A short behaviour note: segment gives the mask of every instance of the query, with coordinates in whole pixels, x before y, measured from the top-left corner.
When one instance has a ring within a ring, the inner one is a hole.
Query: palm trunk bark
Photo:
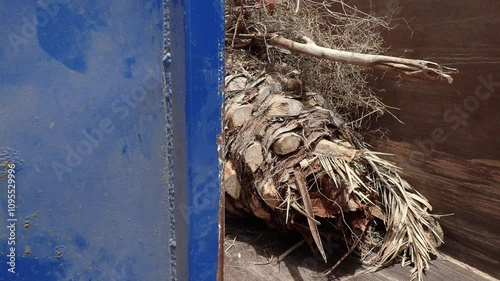
[[[410,252],[416,268],[414,273],[420,275],[430,259],[430,254],[435,254],[442,237],[439,227],[428,212],[431,208],[430,204],[405,181],[400,178],[395,167],[390,163],[380,158],[377,154],[357,145],[341,119],[336,113],[323,107],[323,99],[315,93],[302,93],[286,86],[298,84],[278,74],[265,74],[257,78],[246,77],[242,75],[228,75],[226,79],[226,103],[224,109],[223,159],[224,163],[223,187],[226,193],[226,211],[240,215],[248,213],[264,220],[272,227],[299,231],[312,248],[316,247],[326,263],[329,249],[325,249],[324,241],[342,241],[353,248],[379,247],[379,253],[369,262],[377,268],[391,264],[402,252]],[[385,236],[384,240],[374,241],[366,238],[375,236],[375,223],[386,225],[379,237]]]

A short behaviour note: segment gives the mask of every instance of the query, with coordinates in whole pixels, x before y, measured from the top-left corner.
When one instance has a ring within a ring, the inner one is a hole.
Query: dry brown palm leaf
[[[384,154],[368,150],[357,130],[369,116],[382,114],[387,108],[373,93],[366,81],[366,72],[361,66],[402,71],[407,74],[451,82],[453,70],[431,62],[383,56],[378,28],[388,28],[383,20],[362,12],[340,0],[324,2],[307,0],[293,1],[272,1],[275,6],[269,7],[270,1],[245,0],[227,5],[226,20],[228,49],[226,63],[226,93],[224,111],[223,158],[225,162],[223,184],[227,195],[226,210],[237,214],[250,213],[264,220],[272,227],[298,231],[311,248],[316,247],[325,261],[328,257],[323,240],[343,241],[349,251],[361,252],[363,260],[375,270],[401,260],[402,266],[413,265],[412,278],[421,279],[433,255],[437,254],[436,247],[442,243],[442,231],[430,212],[432,208],[428,201],[400,177],[398,167],[380,157]],[[334,58],[335,62],[316,58]],[[300,37],[305,43],[297,42]],[[355,63],[350,65],[336,62]]]
[[[367,248],[376,246],[374,257],[364,256],[365,261],[376,269],[389,265],[402,258],[402,265],[414,265],[412,276],[420,278],[427,267],[432,255],[436,255],[436,240],[443,239],[430,213],[431,207],[425,198],[399,177],[397,167],[365,148],[349,140],[349,134],[334,112],[324,109],[312,102],[311,94],[290,98],[283,90],[280,75],[264,75],[266,79],[253,88],[247,87],[255,84],[252,79],[229,82],[239,84],[240,89],[227,96],[225,110],[225,168],[224,187],[229,197],[229,211],[237,210],[251,213],[267,222],[270,226],[299,231],[311,247],[315,246],[326,261],[327,258],[322,239],[344,240],[348,248]],[[299,137],[300,146],[295,146],[286,154],[282,155],[283,147],[274,145],[287,136]],[[235,126],[234,116],[243,116],[235,112],[243,106],[249,106],[251,110],[244,121]],[[368,240],[374,237],[384,237],[375,246]],[[385,226],[382,230],[375,230],[374,225],[377,221]],[[235,85],[227,85],[234,89]]]
[[[300,168],[296,168],[294,171],[295,180],[297,185],[304,204],[304,208],[308,216],[307,216],[309,228],[314,241],[319,251],[325,262],[327,262],[327,258],[323,246],[320,235],[318,231],[318,226],[311,217],[314,217],[314,215],[311,202],[308,191],[306,186],[304,177],[300,171]]]

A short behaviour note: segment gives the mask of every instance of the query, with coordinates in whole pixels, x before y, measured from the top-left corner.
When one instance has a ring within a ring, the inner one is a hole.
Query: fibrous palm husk
[[[380,154],[369,150],[354,136],[338,114],[324,107],[324,100],[319,94],[301,91],[300,81],[286,77],[278,72],[257,71],[263,64],[245,52],[233,52],[226,55],[229,66],[226,78],[226,94],[224,112],[224,158],[225,162],[223,185],[226,191],[226,210],[236,214],[250,213],[264,220],[271,226],[300,232],[308,243],[318,249],[326,262],[327,256],[323,245],[325,241],[343,241],[349,246],[361,251],[364,260],[375,268],[387,266],[402,258],[402,265],[414,264],[413,276],[421,277],[432,256],[437,254],[436,248],[442,241],[442,232],[430,212],[431,207],[428,201],[399,176],[397,166],[381,158]],[[384,237],[376,241],[372,237]]]
[[[226,80],[224,115],[224,132],[222,138],[224,170],[223,184],[226,194],[226,211],[240,215],[249,213],[266,221],[271,227],[299,231],[312,248],[316,248],[324,260],[328,259],[325,242],[342,241],[350,251],[357,250],[365,262],[376,269],[401,261],[402,265],[413,264],[412,277],[421,279],[443,237],[441,229],[430,212],[432,208],[428,201],[399,176],[399,169],[392,163],[383,159],[383,155],[369,150],[359,132],[367,116],[385,113],[386,107],[374,94],[367,84],[365,71],[360,67],[319,60],[302,55],[294,56],[288,51],[267,43],[269,32],[290,37],[296,36],[305,38],[306,43],[311,44],[311,40],[325,47],[372,54],[382,53],[380,37],[373,27],[383,24],[376,18],[358,11],[338,0],[328,1],[342,5],[343,13],[334,12],[325,2],[301,0],[303,8],[296,10],[295,1],[279,0],[236,0],[227,3],[226,22],[227,33]],[[322,6],[335,22],[325,24]]]

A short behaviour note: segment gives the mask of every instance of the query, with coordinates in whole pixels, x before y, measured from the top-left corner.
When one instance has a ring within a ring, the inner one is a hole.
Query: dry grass
[[[229,12],[233,14],[226,23],[228,36],[236,37],[236,33],[262,34],[276,33],[292,40],[299,40],[303,36],[310,38],[318,45],[334,49],[370,54],[381,54],[385,51],[382,46],[383,42],[380,32],[389,28],[387,19],[374,16],[363,12],[341,0],[320,1],[300,0],[300,7],[295,14],[297,1],[276,0],[276,6],[272,12],[268,9],[263,8],[264,1],[252,1],[248,0],[243,7],[244,13],[239,13],[241,6],[233,5],[228,5]],[[277,68],[283,69],[289,75],[301,79],[307,90],[321,94],[327,99],[328,108],[338,113],[346,120],[351,120],[347,125],[355,129],[359,129],[368,125],[368,121],[384,114],[388,109],[375,94],[374,89],[368,85],[367,79],[370,70],[362,67],[317,59],[302,55],[290,56],[289,52],[273,47],[268,47],[264,50],[253,50],[262,53],[262,59]],[[236,32],[235,22],[239,19],[240,25]],[[229,49],[235,44],[232,40]]]

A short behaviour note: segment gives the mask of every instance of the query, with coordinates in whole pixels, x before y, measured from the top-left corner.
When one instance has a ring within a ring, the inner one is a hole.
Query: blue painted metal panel
[[[168,93],[168,101],[172,109],[173,151],[173,171],[175,191],[176,219],[175,228],[176,242],[176,273],[179,280],[191,280],[196,281],[216,279],[219,223],[218,217],[220,192],[219,167],[216,138],[220,134],[221,124],[220,116],[222,100],[224,40],[223,1],[205,1],[173,0],[168,2],[169,42],[165,59],[165,65],[167,69],[167,87],[172,91]]]
[[[163,16],[160,0],[123,1],[31,0],[27,1],[2,1],[0,7],[0,209],[0,280],[168,280],[168,193],[164,180],[166,131],[162,70]],[[8,183],[9,165],[15,165],[15,208],[8,210]],[[15,233],[15,273],[7,272],[10,252],[9,238]],[[212,180],[202,169],[197,180]],[[15,232],[11,232],[6,226],[15,221]],[[8,222],[9,213],[17,220]],[[213,115],[211,106],[206,108]]]

